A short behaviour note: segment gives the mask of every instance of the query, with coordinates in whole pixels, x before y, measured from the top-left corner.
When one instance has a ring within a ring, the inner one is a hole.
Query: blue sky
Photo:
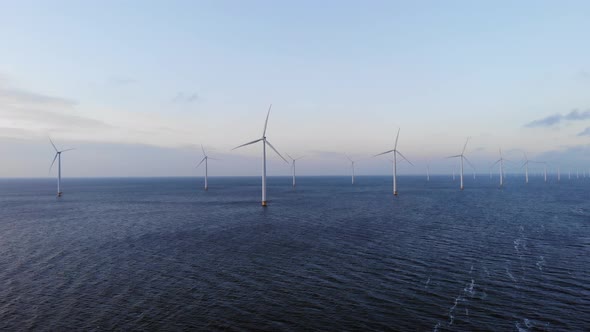
[[[428,161],[435,172],[450,172],[457,164],[443,157],[459,153],[467,136],[473,137],[467,150],[479,171],[486,174],[500,147],[515,164],[512,171],[517,171],[524,149],[530,158],[550,162],[553,167],[589,169],[590,161],[590,47],[588,40],[590,3],[586,1],[417,1],[413,2],[279,1],[16,1],[3,3],[0,12],[0,151],[4,157],[0,177],[46,176],[53,152],[46,138],[50,134],[61,147],[78,147],[64,158],[64,173],[71,176],[197,175],[194,165],[200,160],[200,143],[223,161],[210,169],[213,175],[259,175],[260,146],[253,146],[231,152],[232,147],[260,137],[267,107],[274,103],[267,137],[281,152],[307,156],[297,169],[303,174],[347,174],[346,153],[360,159],[358,174],[389,174],[388,158],[367,158],[392,147],[396,128],[401,127],[399,149],[417,166],[400,165],[402,173],[422,173]],[[270,175],[288,174],[290,168],[271,156]]]

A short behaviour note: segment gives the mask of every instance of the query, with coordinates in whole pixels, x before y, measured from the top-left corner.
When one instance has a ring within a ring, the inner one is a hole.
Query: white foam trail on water
[[[473,297],[474,293],[474,287],[475,283],[473,279],[472,279],[470,284],[465,288],[464,289],[464,293],[467,293],[471,296],[469,297]]]
[[[439,322],[438,321],[434,328],[433,332],[438,332],[438,330],[441,326],[441,323]]]
[[[508,276],[512,279],[513,282],[516,282],[516,280],[509,270],[510,269],[506,268],[506,272]]]
[[[425,289],[427,289],[431,279],[429,276],[425,284]]]
[[[454,320],[453,310],[457,307],[458,303],[458,301],[462,300],[462,298],[460,294],[456,299],[455,297],[454,305],[450,308],[449,313],[449,317],[450,319],[448,324],[449,326],[453,324]]]
[[[544,268],[545,264],[544,256],[539,256],[539,261],[537,261],[536,265],[540,271],[543,271],[543,266]]]

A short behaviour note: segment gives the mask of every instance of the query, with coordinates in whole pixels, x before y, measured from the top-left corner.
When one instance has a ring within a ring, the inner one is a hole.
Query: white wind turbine
[[[352,178],[352,183],[354,186],[355,178],[355,163],[359,160],[353,160],[347,155],[345,155],[347,159],[351,162]]]
[[[272,103],[268,110],[262,137],[256,140],[243,144],[232,149],[233,150],[262,141],[262,147],[263,145],[262,154],[262,203],[261,201],[262,206],[267,206],[266,189],[266,147],[267,145],[282,159],[287,163],[289,163],[272,145],[266,138],[266,131],[269,117],[272,105]]]
[[[463,190],[464,188],[464,183],[463,179],[464,171],[464,159],[472,168],[476,168],[469,162],[465,155],[465,150],[469,140],[469,137],[468,137],[465,144],[461,154],[448,157],[446,158],[460,158],[460,189]]]
[[[57,159],[58,161],[58,165],[57,186],[57,197],[61,197],[62,196],[61,185],[61,154],[64,152],[74,150],[74,148],[72,148],[64,150],[58,150],[57,148],[51,139],[50,137],[49,139],[51,144],[55,150],[56,152],[55,156],[51,164],[49,171],[51,172],[52,167]]]
[[[292,180],[292,185],[294,189],[296,186],[296,161],[305,157],[303,156],[296,158],[291,157],[288,153],[287,155],[289,159],[290,158],[292,161],[292,175],[293,179]]]
[[[491,167],[499,163],[500,165],[500,187],[503,187],[504,171],[504,161],[508,161],[507,160],[503,158],[502,152],[500,148],[499,150],[500,155],[500,159],[495,162]],[[528,180],[528,175],[527,178]]]
[[[426,168],[426,176],[428,183],[430,180],[430,167],[429,163],[427,163]]]
[[[397,150],[398,141],[399,137],[400,129],[398,129],[395,142],[394,149],[383,152],[376,155],[374,157],[390,153],[393,153],[393,194],[397,196],[398,195],[397,186],[397,156],[398,154],[406,161],[411,165],[414,166],[402,153]]]
[[[219,159],[211,158],[206,154],[206,153],[202,144],[201,146],[204,157],[199,163],[196,167],[197,169],[204,161],[205,165],[205,185],[204,189],[207,190],[208,190],[208,161],[209,159],[213,160],[217,160]]]
[[[543,165],[544,163],[544,182],[547,182],[547,164],[546,162],[542,162]]]
[[[525,152],[523,152],[525,159],[525,161],[521,167],[525,167],[525,183],[528,184],[529,180],[528,170],[529,162],[531,162],[528,158]]]

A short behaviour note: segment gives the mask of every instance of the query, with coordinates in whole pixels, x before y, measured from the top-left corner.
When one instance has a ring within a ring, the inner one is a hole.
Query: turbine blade
[[[471,163],[467,157],[463,156],[463,157],[467,162],[474,170],[476,169],[475,166]]]
[[[210,160],[220,161],[221,159],[216,158],[206,157]]]
[[[238,149],[238,148],[253,144],[258,142],[262,140],[262,138],[255,140],[241,145],[234,148],[232,150]]]
[[[393,150],[391,150],[377,154],[372,157],[375,157],[386,154],[396,151],[395,150],[394,148]]]
[[[50,137],[48,137],[52,146],[53,146],[56,152],[58,152],[58,150],[54,143],[53,142]]]
[[[278,154],[281,158],[282,159],[287,163],[289,162],[276,150],[268,140],[264,141],[267,143],[269,147],[271,147],[272,150],[274,150],[274,152]]]
[[[501,159],[498,160],[491,165],[490,168],[494,166],[500,162],[501,162]]]
[[[195,168],[198,168],[207,158],[208,157],[204,157],[197,165]]]
[[[345,156],[349,161],[354,162],[346,153]]]
[[[397,149],[398,139],[399,139],[399,135],[401,128],[398,128],[398,133],[397,131],[396,139],[394,147],[394,149]]]
[[[286,154],[288,157],[289,158],[292,160],[297,160],[292,157],[287,153]]]
[[[206,155],[203,145],[201,144],[202,151],[204,156],[206,156]]]
[[[49,169],[49,172],[51,172],[52,167],[54,164],[57,158],[59,153],[57,151],[53,160]]]
[[[305,158],[306,156],[305,155],[300,157],[299,157],[294,160],[299,160]]]
[[[461,154],[463,155],[466,149],[466,147],[470,138],[471,137],[468,137],[464,146],[463,150]]]
[[[263,137],[264,137],[267,129],[267,125],[270,113],[272,106],[272,104],[270,104],[267,114],[267,115],[264,127],[263,133]]]
[[[463,155],[456,155],[452,156],[446,157],[446,159],[455,158],[461,157]]]
[[[60,151],[60,152],[64,152],[68,151],[75,150],[75,148],[72,148],[68,149]]]
[[[397,151],[396,151],[399,155],[411,165],[413,166],[415,165],[411,163],[401,152]]]

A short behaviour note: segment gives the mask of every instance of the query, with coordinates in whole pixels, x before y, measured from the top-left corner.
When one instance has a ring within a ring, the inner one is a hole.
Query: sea
[[[290,177],[269,177],[268,208],[260,206],[260,177],[209,177],[209,191],[203,190],[203,178],[63,178],[63,197],[55,198],[56,179],[0,179],[0,330],[83,331],[122,330],[295,331],[590,331],[590,179],[551,179],[546,183],[537,175],[525,184],[523,175],[509,175],[501,189],[497,176],[466,177],[464,190],[449,176],[432,176],[429,182],[422,176],[399,176],[399,196],[392,195],[392,176],[357,176],[353,186],[350,177],[297,177],[297,188],[292,188]]]

